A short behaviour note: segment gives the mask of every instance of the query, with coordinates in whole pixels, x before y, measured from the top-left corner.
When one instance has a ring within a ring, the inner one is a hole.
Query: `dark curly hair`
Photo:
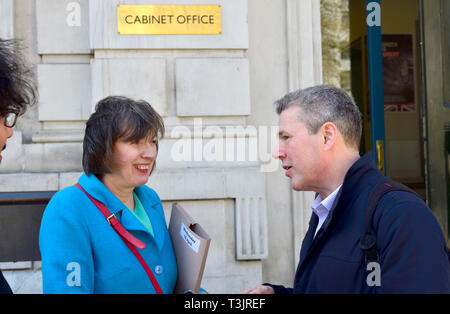
[[[161,117],[152,107],[148,102],[141,100],[135,100],[121,96],[110,96],[101,100],[96,104],[95,111],[87,121],[83,143],[83,154],[82,161],[83,169],[86,174],[93,174],[101,179],[105,173],[111,173],[110,162],[114,146],[117,140],[121,139],[127,142],[136,142],[147,137],[155,137],[160,138],[164,136],[164,123]]]
[[[23,47],[20,41],[16,39],[8,40],[4,40],[0,38],[0,115],[5,115],[6,113],[13,112],[19,115],[23,114],[29,106],[36,104],[36,88],[33,77],[33,71],[24,60],[22,53]]]

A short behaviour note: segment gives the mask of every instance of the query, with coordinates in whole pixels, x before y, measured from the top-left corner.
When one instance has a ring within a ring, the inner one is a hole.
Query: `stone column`
[[[287,16],[288,62],[289,91],[293,91],[302,88],[308,87],[322,83],[321,33],[320,18],[320,0],[287,0],[286,12]],[[311,215],[311,204],[314,199],[314,192],[303,192],[291,191],[291,198],[293,223],[294,251],[294,262],[295,268],[298,263],[301,244],[308,227],[309,219]]]
[[[13,18],[14,14],[13,5],[13,0],[3,0],[0,6],[0,38],[3,39],[8,39],[13,38],[13,30],[14,22]]]

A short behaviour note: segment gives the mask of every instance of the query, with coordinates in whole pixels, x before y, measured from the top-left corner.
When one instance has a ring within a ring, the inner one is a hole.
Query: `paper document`
[[[185,293],[191,291],[197,294],[199,291],[207,256],[211,239],[204,230],[179,204],[175,203],[172,207],[172,211],[169,224],[169,231],[172,241],[173,247],[176,257],[178,269],[178,277],[174,293]]]

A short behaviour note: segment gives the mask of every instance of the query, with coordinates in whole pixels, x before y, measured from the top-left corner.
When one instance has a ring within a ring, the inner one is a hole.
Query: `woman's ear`
[[[323,144],[324,150],[329,150],[333,147],[336,142],[338,134],[338,131],[337,126],[333,123],[331,122],[327,122],[323,124],[321,128],[321,132],[323,140]]]

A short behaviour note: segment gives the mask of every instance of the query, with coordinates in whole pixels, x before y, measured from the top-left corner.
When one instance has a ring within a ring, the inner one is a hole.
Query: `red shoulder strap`
[[[127,245],[137,258],[145,270],[157,293],[158,294],[164,294],[158,283],[151,270],[137,249],[138,248],[142,249],[146,247],[146,244],[135,237],[124,228],[114,214],[111,213],[104,204],[99,201],[95,199],[88,193],[87,193],[79,183],[74,184],[83,191],[102,213],[104,215],[108,222],[121,237]]]
[[[99,201],[95,199],[90,195],[77,183],[76,186],[80,188],[91,200],[99,209],[106,218],[108,222],[119,234],[122,237],[127,241],[131,243],[137,247],[141,249],[145,248],[146,244],[141,241],[128,232],[120,223],[116,216],[110,212],[104,204]]]

